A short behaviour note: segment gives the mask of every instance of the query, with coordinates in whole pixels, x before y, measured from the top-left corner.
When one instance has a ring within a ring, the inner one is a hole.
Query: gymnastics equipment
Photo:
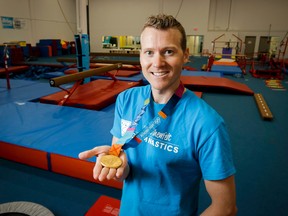
[[[283,38],[280,43],[278,56],[277,60],[278,62],[281,60],[281,56],[282,54],[282,58],[284,62],[284,56],[285,58],[286,51],[288,44],[288,30]]]
[[[51,87],[58,87],[63,90],[68,92],[63,94],[63,92],[57,93],[51,96],[42,97],[39,102],[54,103],[57,101],[58,106],[59,105],[65,105],[65,104],[69,99],[72,95],[83,82],[84,79],[92,76],[104,74],[103,73],[116,69],[119,69],[122,65],[123,64],[119,63],[117,64],[116,64],[99,68],[93,69],[88,70],[73,74],[71,74],[63,76],[50,79],[49,83]],[[86,108],[90,109],[101,109],[102,103],[98,101],[97,103],[94,103],[86,106]],[[73,82],[76,81],[73,86],[70,90],[65,89],[60,87],[60,85]],[[77,93],[82,92],[81,94],[84,95],[85,93],[83,94],[83,89],[87,87],[88,85],[84,86],[83,84],[81,88],[82,90],[78,91],[79,92]],[[71,104],[71,105],[75,106],[79,106],[80,102],[79,104],[77,101]],[[113,101],[109,98],[109,100],[104,104],[109,104]],[[107,87],[107,85],[108,80],[106,80],[104,84],[101,84]],[[80,101],[86,98],[79,97],[77,100]],[[95,83],[89,82],[91,83],[86,83],[90,86],[94,84]],[[108,86],[112,87],[113,87],[114,83],[111,83],[111,86],[110,86],[110,82]],[[117,80],[116,78],[112,76],[113,80]],[[91,88],[87,88],[86,90],[92,90]],[[100,103],[100,107],[96,105]],[[97,81],[98,83],[101,81]],[[85,107],[83,104],[81,105]]]
[[[271,79],[269,80],[270,79],[266,80],[265,81],[266,86],[272,89],[277,90],[286,90],[284,86],[282,85],[282,81],[277,79]]]
[[[4,69],[0,68],[0,74],[5,74],[6,78],[6,85],[8,90],[11,89],[10,78],[10,73],[20,72],[28,69],[30,67],[26,66],[12,66],[8,67],[9,53],[7,44],[5,44],[3,55],[4,65]]]
[[[264,120],[271,120],[273,119],[273,115],[270,110],[265,100],[264,99],[262,94],[258,93],[254,94],[254,97],[259,111],[261,116]]]
[[[113,70],[118,69],[123,65],[120,63],[116,64],[89,70],[50,79],[50,86],[54,87],[58,87],[63,90],[63,91],[48,95],[40,98],[40,103],[53,104],[57,104],[63,106],[69,106],[94,110],[100,110],[109,105],[115,102],[116,96],[123,91],[127,89],[133,87],[138,86],[143,82],[141,81],[129,82],[116,79],[115,75],[107,72]],[[83,84],[83,79],[88,77],[100,75],[105,73],[110,76],[112,80],[103,79],[99,79]],[[71,89],[67,89],[61,88],[60,85],[76,81]]]
[[[7,44],[6,43],[4,50],[4,57],[3,55],[4,59],[4,64],[6,76],[7,85],[7,89],[10,89],[11,88],[10,83],[10,79],[8,69],[8,62],[9,56]]]
[[[212,41],[212,52],[214,53],[216,46],[215,48],[216,42],[216,41],[225,35],[226,34],[223,34],[219,36]]]
[[[243,74],[246,75],[246,71],[247,61],[246,56],[238,56],[240,57],[236,57],[236,62],[237,60],[238,65],[242,71]]]
[[[54,214],[48,209],[42,205],[36,203],[30,202],[20,201],[17,201],[13,202],[9,202],[1,204],[0,205],[0,215],[22,215],[37,216],[41,215],[44,216],[54,216]]]
[[[219,72],[223,75],[223,74],[227,75],[236,74],[246,74],[246,66],[247,64],[245,55],[235,55],[236,59],[236,61],[232,61],[231,59],[221,59],[216,61],[214,55],[211,55],[208,60],[207,67],[206,71]]]
[[[234,34],[231,35],[234,36],[240,43],[240,47],[238,47],[238,43],[237,42],[235,49],[236,47],[236,54],[241,53],[242,49],[243,40],[239,38],[239,37]]]
[[[9,74],[11,73],[15,73],[24,71],[29,69],[29,66],[11,66],[7,67],[5,66],[4,68],[0,68],[0,74],[5,74],[6,76],[6,83],[7,89],[11,89],[10,76]]]
[[[189,88],[193,91],[200,91],[202,92],[207,90],[208,91],[217,91],[221,90],[225,92],[235,93],[247,95],[254,95],[254,92],[246,85],[226,78],[220,77],[208,77],[198,76],[200,77],[194,76],[195,77],[189,76],[181,76],[181,80],[185,87]]]
[[[207,68],[206,69],[207,71],[211,71],[211,68],[215,59],[214,55],[210,55],[208,59]]]
[[[241,54],[243,42],[239,37],[234,34],[231,35],[237,39],[237,41],[230,41],[232,40],[226,41],[219,41],[219,39],[226,35],[224,34],[221,35],[215,38],[212,42],[212,52],[214,55],[218,55],[223,57],[226,58],[233,57],[231,56],[239,55],[240,52]],[[222,46],[218,47],[216,47],[216,43],[224,43],[227,47]],[[215,51],[216,48],[222,48],[222,53],[219,53],[217,54]],[[234,47],[230,47],[231,43],[236,43],[236,46]],[[236,50],[234,55],[232,53],[233,48]]]
[[[77,55],[77,65],[78,69],[80,72],[84,70],[88,70],[89,68],[89,39],[87,34],[82,34],[81,36],[79,35],[75,35],[76,51]]]
[[[78,71],[81,72],[85,70],[88,70],[90,65],[89,52],[89,38],[87,34],[83,34],[79,35],[75,35],[76,50],[77,64]],[[84,80],[83,78],[83,83],[86,83],[90,81],[89,78],[85,78]]]
[[[115,180],[101,182],[94,179],[91,173],[95,164],[94,159],[88,160],[80,160],[78,157],[79,152],[99,146],[104,145],[111,141],[111,137],[110,130],[113,124],[113,118],[114,109],[109,109],[104,112],[97,112],[89,110],[65,106],[58,106],[40,103],[29,102],[23,103],[10,103],[1,105],[0,120],[0,126],[1,130],[0,137],[0,158],[9,160],[46,170],[55,173],[61,174],[72,177],[120,189],[122,188],[122,183]],[[95,94],[94,97],[99,97]]]
[[[283,79],[282,70],[274,63],[273,58],[270,58],[270,63],[269,61],[270,67],[271,68],[265,69],[257,69],[255,68],[255,64],[254,60],[252,60],[251,67],[249,71],[253,77],[258,78],[262,78],[269,79],[274,78],[279,79]]]
[[[45,96],[40,98],[40,103],[53,104],[64,106],[79,107],[77,108],[96,110],[101,110],[106,107],[114,103],[116,99],[117,95],[123,91],[136,86],[140,86],[142,83],[142,81],[138,81],[134,82],[118,80],[98,79],[82,85],[77,85],[77,88],[72,87],[72,89],[70,89]]]
[[[119,63],[118,64],[114,64],[112,65],[94,69],[91,69],[77,73],[73,74],[71,74],[55,78],[50,79],[50,81],[49,82],[51,87],[58,87],[63,84],[72,82],[82,80],[85,78],[98,75],[104,74],[104,73],[112,70],[121,68],[123,64]]]
[[[100,216],[119,215],[120,204],[120,200],[110,197],[102,195],[103,196],[100,196],[90,209],[89,209],[85,215],[86,216],[96,216],[94,215]]]

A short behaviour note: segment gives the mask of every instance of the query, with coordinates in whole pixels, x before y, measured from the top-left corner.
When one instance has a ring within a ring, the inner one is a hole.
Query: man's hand
[[[101,158],[103,155],[107,155],[111,147],[111,146],[106,145],[108,146],[101,146],[93,148],[93,149],[82,152],[79,154],[79,158],[83,160],[91,158],[95,156],[97,157],[96,163],[93,170],[93,178],[97,180],[102,181],[106,179],[109,180],[114,179],[120,181],[122,181],[128,176],[129,172],[129,168],[127,160],[126,154],[122,151],[119,156],[122,161],[122,164],[118,169],[112,168],[103,167],[101,163]]]

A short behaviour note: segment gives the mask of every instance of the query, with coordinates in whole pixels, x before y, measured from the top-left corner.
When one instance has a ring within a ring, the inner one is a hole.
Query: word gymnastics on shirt
[[[169,152],[173,152],[173,153],[177,154],[179,150],[179,147],[175,145],[172,144],[159,141],[156,139],[154,139],[150,137],[146,137],[145,136],[144,141],[147,143],[155,147]]]

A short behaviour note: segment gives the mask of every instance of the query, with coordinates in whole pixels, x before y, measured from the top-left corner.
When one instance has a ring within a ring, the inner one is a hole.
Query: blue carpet
[[[121,190],[106,187],[98,184],[64,176],[39,169],[0,159],[0,203],[3,203],[15,201],[28,201],[37,203],[44,206],[58,216],[83,216],[85,213],[95,202],[102,194],[120,199],[121,195]]]

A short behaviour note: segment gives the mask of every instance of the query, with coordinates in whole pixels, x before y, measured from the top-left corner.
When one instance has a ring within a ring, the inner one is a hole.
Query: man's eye
[[[171,50],[167,50],[163,53],[166,55],[172,55],[174,52]]]
[[[147,51],[144,53],[148,56],[150,56],[154,53],[151,51]]]

